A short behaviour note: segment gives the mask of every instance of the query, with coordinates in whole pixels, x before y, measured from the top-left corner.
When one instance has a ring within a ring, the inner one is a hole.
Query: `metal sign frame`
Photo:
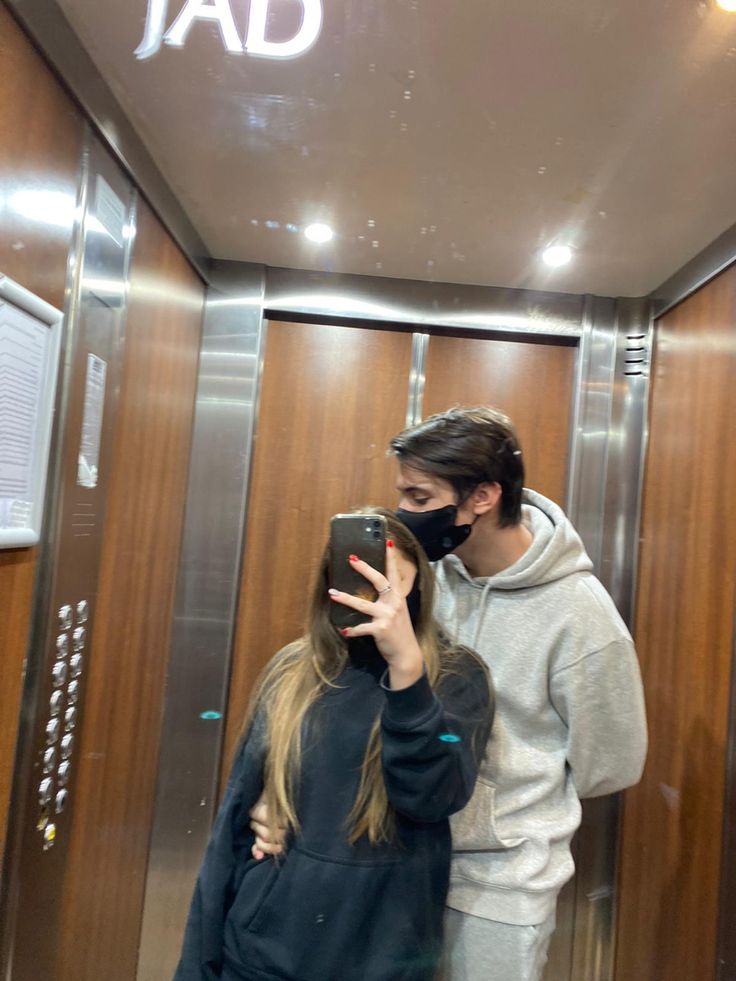
[[[44,501],[59,362],[61,332],[63,313],[0,272],[0,316],[6,303],[48,329],[48,336],[36,385],[37,403],[30,450],[28,493],[22,507],[17,508],[12,523],[8,524],[3,519],[2,507],[0,507],[0,549],[30,547],[39,543],[44,510]],[[0,351],[0,384],[3,379],[2,349]],[[0,453],[0,488],[2,485],[2,453]],[[3,424],[3,412],[0,404],[0,428]],[[0,387],[0,398],[4,394]],[[0,429],[0,440],[3,434]]]

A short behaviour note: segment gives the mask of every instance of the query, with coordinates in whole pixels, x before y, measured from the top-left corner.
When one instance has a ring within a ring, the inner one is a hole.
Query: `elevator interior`
[[[651,749],[643,782],[622,798],[590,800],[575,846],[577,877],[563,892],[546,981],[690,981],[736,977],[733,681],[736,540],[733,370],[736,357],[736,241],[732,167],[736,111],[736,18],[713,2],[464,4],[198,0],[99,5],[79,0],[13,0],[0,5],[0,119],[7,137],[0,153],[0,271],[65,315],[44,527],[38,547],[0,551],[0,647],[3,657],[0,814],[4,835],[1,949],[6,980],[155,981],[171,976],[192,885],[250,689],[267,657],[302,629],[299,599],[285,613],[273,584],[298,597],[330,514],[370,499],[389,505],[395,496],[386,443],[403,426],[456,403],[496,403],[515,419],[525,448],[529,484],[564,505],[637,641],[647,693]],[[76,475],[89,358],[107,364],[98,483],[84,489]],[[563,246],[573,258],[555,269],[541,259],[546,248]],[[333,238],[319,242],[303,234],[312,225],[330,226]],[[111,201],[123,217],[119,239],[109,235]]]

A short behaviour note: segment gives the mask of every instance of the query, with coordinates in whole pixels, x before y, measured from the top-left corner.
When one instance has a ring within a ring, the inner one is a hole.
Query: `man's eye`
[[[422,506],[426,505],[430,500],[428,497],[422,498],[415,496],[413,499],[415,504]]]

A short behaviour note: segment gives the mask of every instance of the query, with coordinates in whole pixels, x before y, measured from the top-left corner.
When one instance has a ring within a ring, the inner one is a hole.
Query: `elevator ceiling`
[[[694,0],[325,0],[321,33],[310,49],[289,59],[229,53],[216,23],[195,21],[182,48],[166,44],[144,61],[133,55],[143,38],[148,0],[102,3],[97,0],[59,0],[60,5],[214,257],[289,267],[441,281],[616,295],[645,295],[736,220],[736,16]],[[302,5],[295,0],[271,0],[268,37],[284,40],[298,31]],[[539,249],[560,240],[575,249],[572,263],[553,271],[540,262]],[[215,0],[220,10],[229,9],[241,41],[248,23],[247,0]],[[302,230],[312,221],[326,222],[336,231],[332,242],[320,245],[307,242]],[[165,23],[169,29],[184,6],[184,0],[169,0]]]

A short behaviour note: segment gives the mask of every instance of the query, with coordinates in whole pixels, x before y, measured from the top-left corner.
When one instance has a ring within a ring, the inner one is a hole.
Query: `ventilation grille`
[[[633,333],[627,335],[623,370],[623,374],[627,376],[644,376],[648,375],[649,360],[648,337],[647,333]]]

